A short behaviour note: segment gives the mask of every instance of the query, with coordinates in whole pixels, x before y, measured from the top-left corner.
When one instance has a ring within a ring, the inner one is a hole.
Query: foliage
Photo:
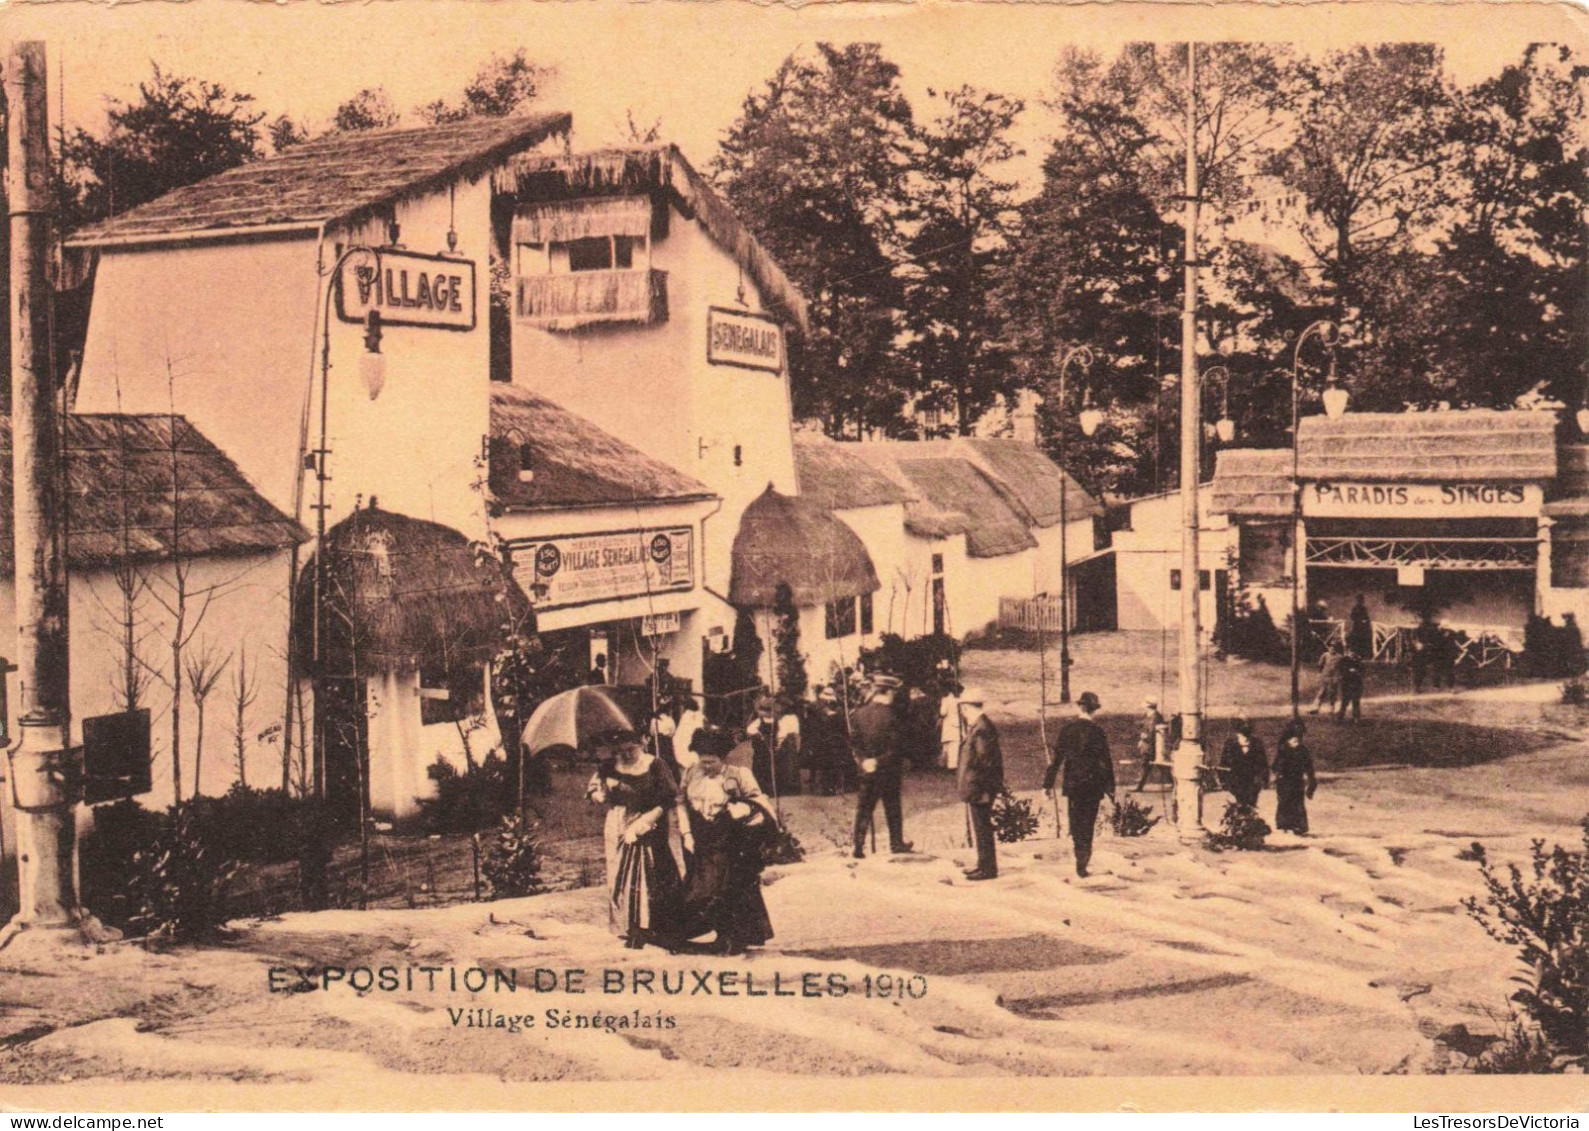
[[[399,123],[401,115],[383,86],[362,89],[350,98],[339,104],[334,112],[331,133],[346,133],[391,128]]]
[[[519,112],[538,97],[554,74],[556,69],[529,61],[525,49],[520,48],[511,55],[493,54],[465,87],[459,102],[453,103],[438,99],[420,108],[419,116],[429,124],[454,122],[476,117],[505,117]]]
[[[763,683],[760,662],[765,648],[756,627],[754,612],[746,609],[737,609],[732,641],[731,653],[737,676],[735,688],[749,688],[758,687]]]
[[[1565,1065],[1552,1051],[1550,1043],[1537,1028],[1513,1017],[1499,1040],[1470,1063],[1470,1069],[1476,1074],[1542,1074],[1562,1071]]]
[[[811,334],[791,344],[791,388],[796,415],[821,420],[831,436],[855,435],[895,423],[910,381],[896,349],[904,294],[896,272],[900,259],[902,214],[907,204],[913,115],[899,84],[899,72],[875,43],[817,44],[814,53],[790,54],[761,89],[750,94],[720,144],[711,172],[723,193],[808,299]]]
[[[1138,837],[1146,835],[1162,818],[1158,816],[1150,816],[1151,810],[1127,795],[1113,809],[1110,819],[1111,827],[1115,835],[1123,837]]]
[[[920,689],[930,694],[938,692],[941,665],[946,665],[951,672],[958,670],[960,645],[954,638],[945,634],[933,634],[907,640],[897,634],[884,632],[879,639],[879,647],[862,651],[861,658],[868,671],[894,674],[903,681],[907,689]]]
[[[805,857],[805,850],[799,839],[785,824],[778,823],[769,833],[762,845],[762,858],[764,865],[770,866],[790,864],[802,862]]]
[[[539,841],[533,828],[525,823],[519,816],[511,814],[503,817],[482,863],[482,872],[489,883],[494,898],[515,898],[539,893],[544,887],[540,874],[541,854]]]
[[[997,842],[1014,843],[1026,840],[1036,835],[1039,827],[1039,819],[1031,801],[1017,797],[1006,788],[995,798],[991,813],[991,818]]]
[[[206,835],[227,858],[247,863],[277,863],[299,859],[306,844],[305,832],[317,821],[317,812],[324,809],[324,803],[315,797],[290,796],[279,788],[259,789],[235,783],[224,796],[194,798],[191,804],[197,822],[203,826]]]
[[[461,774],[440,755],[427,770],[427,777],[437,785],[437,797],[418,799],[423,825],[431,833],[472,832],[491,826],[511,811],[514,805],[515,788],[507,772],[507,765],[494,749],[479,763]]]
[[[203,818],[199,805],[187,801],[173,806],[158,826],[153,841],[134,853],[129,881],[129,927],[135,932],[175,942],[203,941],[215,936],[227,919],[225,895],[238,867],[216,841],[214,830]]]
[[[1564,705],[1581,706],[1589,705],[1589,682],[1580,676],[1569,680],[1562,684],[1560,690],[1561,701]]]
[[[266,115],[254,109],[254,96],[230,90],[221,84],[167,72],[155,64],[151,78],[139,84],[137,99],[127,102],[112,99],[107,112],[107,130],[101,138],[79,127],[61,138],[64,183],[61,198],[61,225],[67,231],[121,212],[260,156],[260,125]]]
[[[1238,850],[1243,851],[1258,851],[1264,849],[1266,837],[1274,830],[1259,816],[1256,810],[1233,801],[1226,806],[1219,829],[1208,831],[1205,838],[1206,847],[1214,851]]]
[[[265,129],[270,139],[272,152],[278,156],[289,149],[310,139],[310,133],[304,126],[287,115],[282,114],[273,119]]]
[[[1585,672],[1585,658],[1582,633],[1575,619],[1567,619],[1563,625],[1557,626],[1549,618],[1531,614],[1525,623],[1522,665],[1525,672],[1535,678],[1577,677]]]
[[[1251,660],[1273,663],[1288,663],[1290,656],[1289,636],[1290,622],[1288,613],[1285,632],[1276,626],[1265,599],[1260,593],[1254,601],[1245,591],[1238,590],[1238,595],[1232,603],[1229,623],[1225,627],[1223,646],[1229,654]]]
[[[774,644],[776,656],[777,691],[784,700],[791,703],[803,700],[809,688],[805,656],[800,650],[799,609],[796,607],[790,586],[780,581],[775,589],[772,609]]]
[[[1528,870],[1511,863],[1503,869],[1481,856],[1479,867],[1485,890],[1482,899],[1471,897],[1463,902],[1469,913],[1494,940],[1517,947],[1518,957],[1529,972],[1512,979],[1523,986],[1511,998],[1535,1026],[1561,1066],[1589,1067],[1589,819],[1581,821],[1583,850],[1571,850],[1556,844],[1547,850],[1542,839],[1533,840]]]
[[[83,904],[110,926],[126,929],[138,908],[133,901],[134,858],[145,853],[155,844],[165,820],[164,814],[143,808],[136,800],[126,799],[109,805],[97,806],[93,809],[93,825],[80,841],[79,860],[81,897]]]

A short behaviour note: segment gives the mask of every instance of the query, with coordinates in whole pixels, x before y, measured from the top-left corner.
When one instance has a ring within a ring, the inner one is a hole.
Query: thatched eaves
[[[1252,518],[1278,518],[1291,516],[1295,505],[1292,486],[1290,449],[1226,449],[1217,453],[1215,474],[1210,487],[1208,509],[1213,513]]]
[[[515,195],[521,202],[532,205],[584,197],[627,196],[642,192],[670,202],[685,216],[699,223],[714,242],[733,258],[757,287],[764,301],[781,311],[803,329],[809,329],[806,299],[740,218],[672,144],[664,144],[563,155],[522,153],[492,175],[497,192]]]
[[[1063,516],[1070,522],[1103,514],[1103,506],[1046,453],[1033,445],[1014,440],[966,437],[948,441],[949,451],[972,459],[989,478],[1021,508],[1037,527],[1048,527],[1058,524]]]
[[[838,444],[822,435],[797,434],[794,448],[800,495],[830,510],[847,510],[906,503],[907,492],[855,452],[856,445]]]
[[[685,501],[717,497],[706,485],[625,443],[585,419],[520,386],[494,382],[491,389],[489,488],[496,503],[511,512]],[[520,472],[526,470],[532,473],[527,481]]]
[[[312,646],[316,561],[312,556],[300,575],[294,597],[294,646],[296,660],[306,673],[346,676],[382,670],[407,670],[423,665],[448,673],[488,658],[505,641],[509,624],[523,622],[529,615],[527,601],[508,570],[454,528],[377,509],[373,506],[356,512],[327,530],[320,673],[316,673]]]
[[[72,414],[65,419],[68,566],[75,571],[154,563],[170,559],[267,553],[291,547],[308,539],[307,531],[257,493],[232,460],[180,415]],[[0,575],[14,577],[13,480],[10,419],[0,417]]]
[[[781,495],[770,486],[744,510],[733,546],[729,602],[738,608],[772,608],[779,583],[790,586],[796,606],[813,607],[878,591],[880,585],[875,568],[860,538],[831,512],[805,497]]]
[[[1038,544],[1031,532],[1025,515],[1015,509],[987,476],[970,461],[956,458],[900,458],[897,463],[925,498],[930,499],[939,508],[965,516],[969,523],[965,531],[967,555],[979,558],[995,557],[1035,548]]]
[[[274,157],[252,162],[171,192],[151,202],[73,233],[67,242],[73,248],[231,237],[262,233],[356,226],[399,202],[435,192],[458,180],[476,180],[512,156],[570,130],[572,118],[564,112],[502,118],[478,118],[436,126],[339,134],[300,144]]]
[[[1548,481],[1557,475],[1554,413],[1478,409],[1417,413],[1347,413],[1336,419],[1317,414],[1300,420],[1298,472],[1303,481],[1456,482],[1491,481]]]

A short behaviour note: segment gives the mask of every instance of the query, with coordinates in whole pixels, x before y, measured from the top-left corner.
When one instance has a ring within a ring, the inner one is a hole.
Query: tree
[[[246,648],[240,650],[231,681],[231,702],[233,712],[234,770],[238,784],[247,789],[247,724],[248,712],[258,698],[258,669],[250,667]],[[282,791],[284,797],[288,796],[285,785]]]
[[[901,256],[900,218],[907,202],[913,120],[895,65],[884,58],[878,44],[819,45],[813,55],[789,55],[762,89],[747,96],[739,117],[721,141],[711,172],[724,194],[809,300],[810,335],[791,344],[791,385],[796,416],[820,419],[830,435],[856,434],[897,425],[909,377],[894,345],[901,330],[902,287],[896,272]]]
[[[307,128],[287,115],[281,114],[271,121],[267,128],[273,154],[279,155],[292,147],[310,139],[310,134]]]
[[[401,115],[383,86],[363,89],[349,99],[341,103],[334,112],[331,133],[347,133],[390,128],[400,123]]]
[[[775,589],[772,610],[774,643],[776,655],[777,692],[786,702],[794,702],[804,698],[809,688],[804,656],[800,650],[799,612],[795,604],[791,588],[787,583],[779,582]]]
[[[196,721],[194,774],[192,786],[192,797],[200,796],[206,707],[207,701],[229,662],[230,657],[221,657],[210,644],[200,649],[190,652],[184,657],[185,673],[195,709]]]
[[[998,394],[1009,392],[1013,366],[1000,331],[999,309],[988,300],[996,280],[1008,273],[1011,259],[1007,235],[1016,218],[1015,182],[998,177],[998,170],[1023,152],[1008,137],[1024,106],[1020,100],[964,86],[939,96],[944,112],[919,133],[920,147],[912,179],[914,232],[904,247],[912,262],[906,281],[906,322],[914,336],[909,350],[916,367],[916,381],[930,399],[954,410],[959,431],[965,435]]]
[[[140,84],[138,97],[130,102],[111,101],[106,134],[101,138],[79,128],[62,137],[63,190],[61,201],[63,229],[67,231],[126,210],[260,156],[260,124],[266,115],[254,109],[254,97],[205,80],[171,74],[155,63],[151,79]]]
[[[556,72],[555,68],[531,62],[524,48],[520,48],[511,55],[493,54],[464,88],[460,101],[453,103],[438,99],[420,108],[418,112],[423,120],[432,125],[465,120],[474,117],[503,117],[517,113],[536,99]]]

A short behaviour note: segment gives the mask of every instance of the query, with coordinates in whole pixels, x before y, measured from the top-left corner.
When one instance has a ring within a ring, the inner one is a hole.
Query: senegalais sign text
[[[708,332],[707,355],[709,364],[736,366],[779,373],[783,369],[784,353],[783,329],[779,323],[769,317],[712,306],[708,311]]]
[[[371,255],[352,255],[344,264],[338,280],[338,312],[343,321],[362,322],[371,310],[379,310],[383,324],[467,330],[475,326],[475,269],[472,261],[382,249]]]

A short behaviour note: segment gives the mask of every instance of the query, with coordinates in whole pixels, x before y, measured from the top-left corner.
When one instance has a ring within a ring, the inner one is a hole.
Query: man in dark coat
[[[964,874],[969,881],[996,879],[998,872],[992,811],[995,800],[1004,792],[1003,761],[998,730],[984,713],[985,696],[978,688],[965,688],[959,705],[966,730],[960,746],[957,774],[960,799],[969,807],[977,857],[977,866]]]
[[[1067,800],[1067,808],[1075,854],[1077,876],[1087,877],[1092,852],[1092,844],[1099,806],[1105,795],[1112,799],[1115,791],[1115,777],[1106,734],[1094,719],[1101,706],[1099,697],[1087,690],[1077,700],[1081,716],[1064,724],[1056,738],[1045,789],[1051,789],[1057,779]]]
[[[1236,802],[1248,808],[1256,808],[1260,793],[1269,785],[1270,766],[1262,742],[1254,734],[1251,722],[1244,716],[1238,716],[1234,723],[1234,731],[1226,740],[1222,750],[1220,764],[1224,784]]]
[[[1350,708],[1354,722],[1361,718],[1361,700],[1364,689],[1365,667],[1362,659],[1356,653],[1349,653],[1343,660],[1341,670],[1341,695],[1337,718],[1344,721]]]
[[[853,754],[859,773],[859,786],[853,836],[855,859],[863,859],[865,836],[873,821],[877,802],[882,801],[890,842],[890,852],[909,853],[913,847],[903,836],[901,792],[903,766],[899,740],[899,722],[893,699],[902,685],[898,679],[886,676],[874,677],[871,699],[851,715],[851,738]]]
[[[1367,608],[1364,595],[1359,594],[1351,610],[1347,640],[1347,649],[1361,657],[1371,656],[1374,651],[1374,637],[1371,614]]]

